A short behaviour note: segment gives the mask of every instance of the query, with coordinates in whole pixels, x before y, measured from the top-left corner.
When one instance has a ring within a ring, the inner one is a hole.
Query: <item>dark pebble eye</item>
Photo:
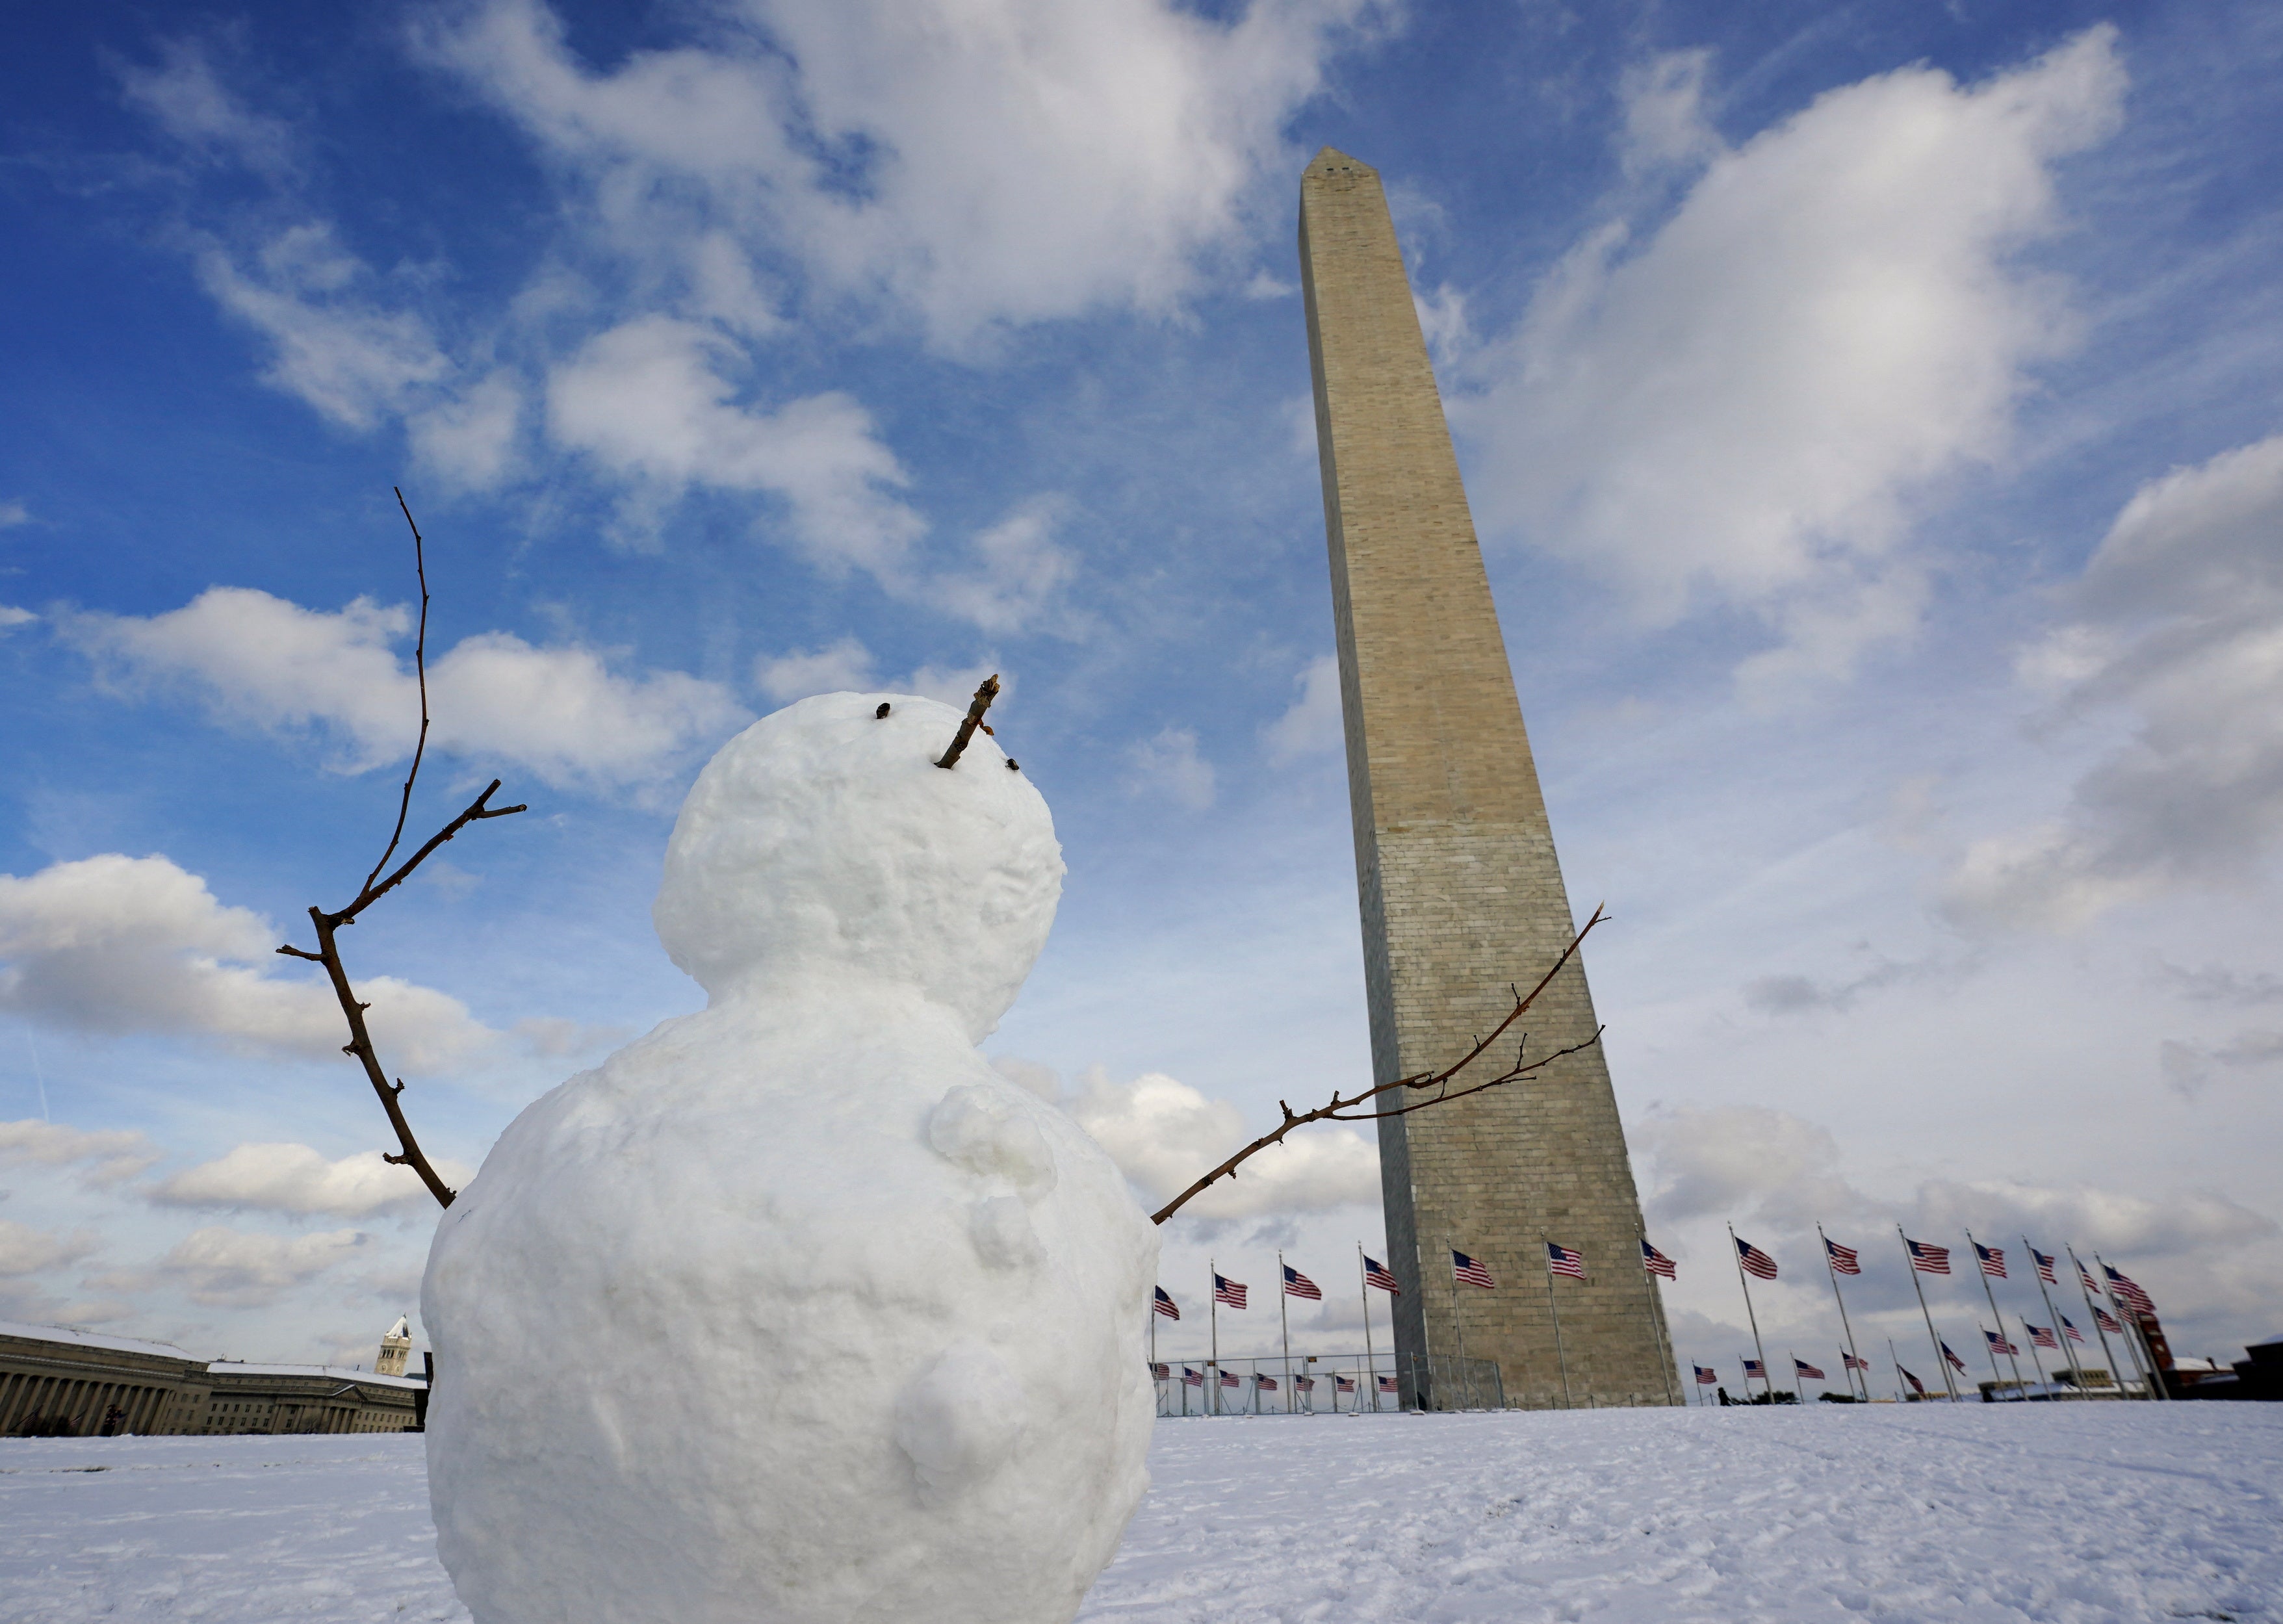
[[[875,714],[877,719],[884,719],[891,712],[891,702],[883,701],[877,707]]]

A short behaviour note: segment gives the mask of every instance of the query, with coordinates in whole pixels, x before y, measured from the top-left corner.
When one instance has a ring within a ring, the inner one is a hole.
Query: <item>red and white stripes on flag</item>
[[[1896,1368],[1915,1394],[1922,1395],[1927,1392],[1924,1383],[1912,1372],[1897,1364]]]
[[[1356,1389],[1356,1384],[1353,1378],[1344,1376],[1336,1375],[1334,1378],[1336,1393],[1353,1394]]]
[[[1454,1249],[1451,1253],[1454,1276],[1457,1280],[1485,1289],[1494,1289],[1494,1281],[1484,1265],[1477,1260]]]
[[[2008,1278],[2002,1249],[1984,1245],[1978,1242],[1972,1242],[1983,1274],[1986,1277],[1997,1278]]]
[[[1827,1378],[1823,1370],[1795,1356],[1794,1361],[1796,1378],[1820,1381]]]
[[[1380,1289],[1391,1294],[1400,1294],[1399,1284],[1389,1269],[1378,1261],[1365,1254],[1363,1258],[1363,1271],[1366,1286]]]
[[[2103,1268],[2108,1278],[2111,1292],[2118,1302],[2139,1316],[2153,1316],[2154,1312],[2153,1301],[2144,1289],[2114,1267],[2103,1264]]]
[[[1171,1379],[1171,1370],[1169,1364],[1163,1362],[1157,1362],[1152,1365],[1153,1379],[1163,1381]]]
[[[2005,1338],[2001,1333],[1984,1330],[1983,1334],[1991,1352],[2006,1355],[2010,1357],[2017,1356],[2020,1351],[2019,1347]]]
[[[1673,1261],[1663,1253],[1644,1238],[1641,1241],[1644,1266],[1648,1273],[1670,1280],[1677,1280],[1677,1269]]]
[[[1770,1256],[1741,1238],[1735,1238],[1740,1266],[1747,1274],[1764,1280],[1773,1280],[1778,1277],[1777,1265]]]
[[[1219,1386],[1223,1388],[1237,1388],[1241,1386],[1240,1378],[1233,1372],[1224,1370],[1219,1374]]]
[[[1940,1347],[1944,1358],[1957,1370],[1963,1373],[1967,1368],[1961,1357],[1943,1342]]]
[[[1183,1367],[1182,1384],[1188,1386],[1204,1386],[1204,1378],[1202,1372],[1193,1368]]]
[[[1948,1276],[1951,1271],[1949,1261],[1950,1250],[1946,1247],[1912,1240],[1905,1237],[1905,1244],[1913,1270],[1920,1273]]]
[[[1548,1273],[1584,1281],[1586,1277],[1585,1262],[1580,1252],[1554,1243],[1547,1242]]]
[[[1382,1376],[1377,1378],[1377,1389],[1380,1394],[1396,1394],[1399,1390],[1398,1378],[1391,1376]]]
[[[1153,1304],[1153,1313],[1178,1321],[1181,1317],[1175,1301],[1162,1286],[1155,1287]]]
[[[1871,1369],[1869,1362],[1861,1359],[1851,1353],[1842,1352],[1842,1361],[1843,1369],[1866,1372]]]
[[[1715,1385],[1718,1379],[1716,1371],[1710,1368],[1692,1364],[1695,1382],[1699,1385]]]
[[[1247,1285],[1227,1279],[1216,1272],[1213,1276],[1215,1301],[1239,1310],[1246,1309]]]
[[[2030,1336],[2033,1347],[2059,1351],[2061,1345],[2053,1329],[2038,1326],[2024,1319],[2022,1323]]]
[[[1321,1300],[1322,1292],[1305,1274],[1286,1264],[1282,1269],[1282,1288],[1285,1295],[1313,1300]]]
[[[1260,1372],[1255,1372],[1254,1380],[1257,1387],[1263,1391],[1278,1391],[1278,1384],[1275,1378]]]
[[[2121,1335],[2123,1328],[2121,1323],[2096,1303],[2093,1310],[2097,1325],[2101,1331]]]
[[[2063,1315],[2061,1318],[2061,1324],[2064,1334],[2071,1340],[2082,1345],[2085,1341],[2081,1333]]]
[[[1827,1237],[1824,1241],[1830,1267],[1835,1273],[1858,1276],[1861,1272],[1858,1250],[1832,1241]]]
[[[2056,1261],[2054,1257],[2041,1253],[2030,1245],[2028,1249],[2035,1269],[2041,1280],[2049,1284],[2059,1284],[2055,1272]]]

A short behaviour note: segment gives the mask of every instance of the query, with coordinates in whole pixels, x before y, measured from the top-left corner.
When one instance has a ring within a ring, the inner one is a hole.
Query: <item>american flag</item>
[[[1321,1300],[1322,1292],[1307,1277],[1287,1264],[1282,1269],[1283,1291],[1285,1295],[1313,1300]]]
[[[2056,1261],[2053,1257],[2038,1252],[2034,1246],[2030,1246],[2028,1250],[2039,1277],[2047,1284],[2059,1284],[2055,1272]]]
[[[2119,1321],[2096,1304],[2093,1310],[2097,1325],[2100,1331],[2121,1335],[2123,1328]]]
[[[1794,1360],[1796,1378],[1820,1381],[1827,1379],[1824,1370],[1795,1356]]]
[[[1735,1239],[1740,1265],[1746,1273],[1765,1280],[1774,1280],[1779,1273],[1773,1259],[1748,1242],[1739,1238]]]
[[[1858,1250],[1831,1241],[1827,1237],[1823,1239],[1830,1268],[1835,1272],[1858,1277],[1861,1272]]]
[[[1977,1242],[1972,1242],[1983,1276],[1998,1278],[2008,1278],[2005,1265],[2003,1249],[1986,1246]]]
[[[1237,1375],[1233,1372],[1224,1370],[1219,1374],[1219,1386],[1223,1388],[1237,1388],[1241,1386],[1241,1381]]]
[[[1167,1363],[1158,1362],[1152,1365],[1153,1378],[1161,1381],[1171,1379],[1170,1367]]]
[[[1746,1378],[1759,1378],[1765,1380],[1765,1371],[1761,1361],[1746,1357],[1742,1362],[1744,1372]]]
[[[1400,1294],[1399,1284],[1387,1268],[1380,1262],[1365,1254],[1363,1258],[1364,1280],[1367,1286],[1381,1289],[1391,1294]]]
[[[1213,1276],[1215,1301],[1239,1310],[1246,1309],[1247,1285],[1228,1280],[1216,1272]]]
[[[1967,1368],[1962,1359],[1944,1342],[1940,1345],[1943,1357],[1957,1370],[1963,1373]]]
[[[2082,1344],[2085,1341],[2081,1333],[2065,1316],[2061,1316],[2061,1325],[2064,1334],[2070,1339]]]
[[[2109,1284],[2111,1292],[2123,1306],[2143,1316],[2154,1316],[2153,1301],[2144,1289],[2114,1267],[2103,1264]]]
[[[1896,1368],[1914,1393],[1923,1395],[1927,1390],[1922,1381],[1906,1369],[1897,1364]]]
[[[2030,1337],[2033,1347],[2059,1351],[2060,1342],[2053,1328],[2040,1327],[2025,1320],[2022,1322]]]
[[[1671,1280],[1677,1280],[1677,1269],[1674,1261],[1664,1254],[1643,1238],[1641,1244],[1645,1269],[1648,1273]]]
[[[1355,1391],[1355,1379],[1344,1376],[1334,1376],[1336,1392],[1352,1394]]]
[[[1181,1316],[1174,1300],[1162,1286],[1155,1287],[1153,1308],[1155,1314],[1178,1321]]]
[[[1304,1375],[1296,1378],[1294,1383],[1297,1391],[1305,1393],[1312,1392],[1315,1385],[1315,1378]]]
[[[1377,1378],[1378,1391],[1382,1394],[1396,1394],[1399,1390],[1398,1378],[1392,1376],[1382,1376]]]
[[[2100,1284],[2080,1262],[2078,1266],[2082,1286],[2088,1292],[2098,1292],[2100,1289]]]
[[[1461,1281],[1486,1289],[1494,1289],[1494,1282],[1485,1266],[1477,1260],[1453,1249],[1451,1253],[1455,1277]]]
[[[1842,1361],[1843,1369],[1867,1372],[1871,1368],[1869,1362],[1862,1360],[1851,1353],[1842,1352]]]
[[[1950,1274],[1949,1248],[1905,1238],[1913,1269],[1919,1273],[1945,1275]]]
[[[2020,1351],[2019,1347],[2005,1338],[2001,1333],[1985,1330],[1983,1333],[1991,1351],[2010,1356],[2017,1356]]]
[[[1712,1369],[1700,1365],[1692,1365],[1697,1385],[1715,1385],[1718,1379],[1716,1371]]]
[[[1203,1373],[1194,1368],[1183,1367],[1182,1381],[1184,1386],[1203,1386],[1204,1380]]]
[[[1584,1281],[1586,1277],[1584,1260],[1580,1252],[1548,1241],[1547,1245],[1549,1273]]]
[[[1258,1388],[1266,1391],[1275,1391],[1279,1389],[1276,1379],[1263,1373],[1256,1372],[1253,1378]]]

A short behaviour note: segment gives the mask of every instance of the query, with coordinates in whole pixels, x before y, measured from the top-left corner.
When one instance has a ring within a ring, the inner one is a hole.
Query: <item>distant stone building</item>
[[[404,1375],[412,1343],[407,1316],[401,1316],[393,1327],[383,1337],[374,1369],[377,1374],[400,1377]]]
[[[192,1435],[403,1432],[415,1427],[425,1383],[401,1374],[411,1345],[407,1323],[401,1319],[382,1340],[378,1364],[393,1362],[395,1373],[331,1367],[202,1361],[172,1345],[53,1327],[0,1323],[0,1435]]]

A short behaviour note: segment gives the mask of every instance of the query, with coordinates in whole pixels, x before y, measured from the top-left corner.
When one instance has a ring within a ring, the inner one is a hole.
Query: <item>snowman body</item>
[[[665,1025],[537,1101],[511,1124],[438,1228],[422,1300],[440,1370],[426,1438],[440,1556],[478,1624],[1065,1624],[1114,1548],[1142,1493],[1153,1393],[1139,1355],[1157,1238],[1110,1159],[1061,1113],[996,1074],[974,1048],[1011,1002],[1050,925],[1063,868],[1042,799],[980,734],[955,769],[935,768],[959,714],[923,699],[838,694],[791,706],[733,739],[699,777],[675,828],[656,915],[668,952],[708,987],[709,1008]]]

